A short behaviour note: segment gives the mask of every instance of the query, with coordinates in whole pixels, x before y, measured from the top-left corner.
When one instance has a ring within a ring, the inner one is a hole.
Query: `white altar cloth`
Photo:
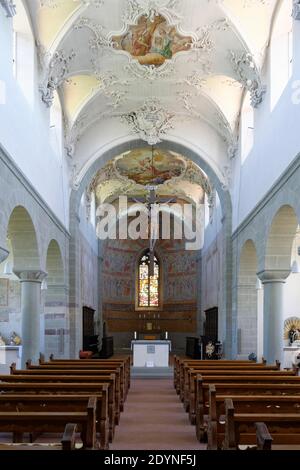
[[[131,342],[131,348],[133,351],[133,367],[169,367],[169,353],[171,349],[171,341],[167,340],[135,340]]]

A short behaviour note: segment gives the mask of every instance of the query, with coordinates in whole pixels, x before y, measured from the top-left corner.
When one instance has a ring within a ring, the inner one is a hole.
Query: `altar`
[[[133,367],[169,367],[169,353],[171,350],[171,341],[167,340],[133,340],[131,343],[131,348],[133,351]]]
[[[14,345],[3,345],[5,346],[0,346],[0,373],[3,374],[9,374],[10,372],[10,366],[12,363],[16,363],[17,370],[21,368],[21,366],[22,346]]]

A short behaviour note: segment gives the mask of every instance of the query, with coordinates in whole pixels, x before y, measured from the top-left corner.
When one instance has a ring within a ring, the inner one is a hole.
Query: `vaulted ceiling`
[[[74,154],[77,142],[90,126],[96,122],[112,116],[126,123],[133,132],[150,144],[154,144],[162,138],[174,122],[190,120],[206,121],[227,143],[229,157],[233,156],[236,146],[238,120],[244,90],[250,91],[253,107],[258,106],[265,94],[260,72],[263,64],[274,12],[281,0],[29,0],[27,4],[38,44],[42,73],[41,93],[43,99],[48,106],[52,105],[54,91],[59,90],[65,119],[66,146],[69,157]]]

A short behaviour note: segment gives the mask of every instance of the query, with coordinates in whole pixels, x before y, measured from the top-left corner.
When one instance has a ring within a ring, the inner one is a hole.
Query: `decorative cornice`
[[[253,57],[250,53],[230,50],[229,55],[230,61],[232,65],[233,69],[237,76],[237,78],[250,93],[251,105],[256,109],[262,101],[263,97],[266,92],[266,88],[261,82],[260,76]]]
[[[300,0],[294,0],[293,3],[292,17],[296,20],[300,20]]]
[[[14,4],[14,0],[0,0],[0,4],[3,8],[5,12],[7,17],[12,17],[16,15],[16,5]]]
[[[50,219],[56,226],[66,237],[70,238],[70,233],[62,223],[53,212],[46,202],[45,202],[40,194],[36,190],[32,185],[27,178],[23,173],[16,165],[12,158],[0,144],[0,160],[9,170],[20,183],[33,199],[41,208],[47,215]]]

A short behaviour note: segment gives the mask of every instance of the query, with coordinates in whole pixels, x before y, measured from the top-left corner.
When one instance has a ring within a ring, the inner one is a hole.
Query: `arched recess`
[[[40,327],[41,305],[41,283],[46,274],[40,269],[40,255],[35,228],[31,217],[27,210],[22,206],[18,206],[13,209],[9,219],[7,231],[7,237],[12,248],[13,260],[13,271],[20,280],[21,287],[20,290],[20,308],[21,312],[20,319],[20,326],[22,342],[22,367],[24,367],[27,359],[37,360],[40,349]]]
[[[40,269],[40,262],[39,249],[34,225],[30,215],[26,209],[22,206],[16,206],[10,215],[7,232],[7,237],[10,241],[13,253],[14,265],[14,271],[31,270]]]
[[[57,357],[63,357],[66,352],[68,355],[68,340],[66,324],[67,292],[66,288],[64,266],[60,248],[56,240],[51,240],[48,247],[46,260],[47,280],[46,290],[44,290],[44,325],[42,325],[42,337],[44,337],[44,350],[46,355],[53,354]]]
[[[265,260],[265,270],[285,270],[290,271],[291,266],[292,248],[298,224],[297,216],[294,209],[288,205],[284,205],[277,212],[272,221],[267,240]]]
[[[255,353],[257,356],[258,322],[258,310],[257,287],[257,272],[258,262],[256,248],[252,240],[248,240],[244,245],[241,252],[238,279],[238,316],[237,320],[238,334],[238,354],[239,358],[247,359],[250,353]]]
[[[188,147],[179,143],[167,140],[158,145],[159,148],[170,150],[178,153],[193,161],[205,172],[213,186],[218,193],[223,216],[222,220],[223,228],[223,254],[224,252],[222,279],[223,277],[222,292],[222,301],[219,309],[220,315],[220,339],[224,342],[226,358],[236,357],[236,321],[232,315],[232,243],[231,239],[232,231],[232,206],[230,193],[206,159]],[[107,162],[115,157],[130,150],[144,146],[144,142],[140,140],[134,140],[112,147],[107,151],[99,155],[97,159],[88,167],[77,188],[72,190],[70,197],[70,222],[69,227],[71,235],[70,252],[69,260],[70,284],[70,334],[75,340],[73,347],[71,350],[71,355],[76,356],[77,352],[81,345],[80,295],[80,264],[78,254],[79,240],[79,225],[78,214],[81,198],[85,189],[90,183],[93,177]]]
[[[286,282],[289,278],[291,272],[292,256],[292,251],[295,237],[297,232],[298,222],[296,214],[293,208],[288,205],[284,205],[278,210],[273,219],[268,233],[264,263],[265,269],[258,274],[264,285],[264,341],[263,354],[267,361],[271,363],[278,359],[282,363],[284,359],[283,347],[284,307],[284,293],[286,289]]]

